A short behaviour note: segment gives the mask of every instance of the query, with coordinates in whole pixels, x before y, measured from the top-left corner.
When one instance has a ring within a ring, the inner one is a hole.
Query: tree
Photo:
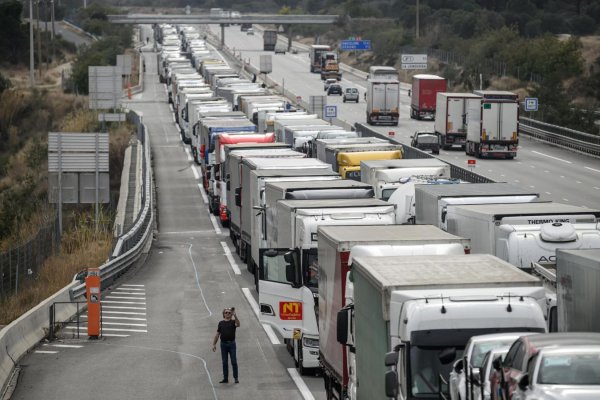
[[[19,1],[7,1],[5,2],[0,2],[0,59],[8,61],[14,64],[26,61],[29,51],[27,27],[21,23],[21,15],[23,7]]]

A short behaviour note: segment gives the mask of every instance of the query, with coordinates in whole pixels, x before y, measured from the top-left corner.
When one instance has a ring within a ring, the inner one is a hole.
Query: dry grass
[[[20,289],[19,294],[0,302],[0,325],[6,325],[20,316],[71,282],[76,273],[87,267],[98,267],[106,261],[112,245],[112,236],[109,228],[111,219],[106,216],[101,217],[103,221],[102,228],[97,233],[94,230],[92,213],[82,213],[74,216],[76,223],[74,228],[64,234],[60,253],[47,259],[43,265],[40,274]]]
[[[600,36],[588,36],[584,37],[581,37],[580,40],[582,44],[582,50],[581,48],[582,55],[584,62],[584,76],[590,76],[590,72],[592,67],[600,58]],[[596,65],[596,70],[598,67]]]

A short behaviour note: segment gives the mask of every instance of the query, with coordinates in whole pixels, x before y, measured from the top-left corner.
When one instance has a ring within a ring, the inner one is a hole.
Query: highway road
[[[544,198],[557,202],[596,208],[600,207],[600,159],[598,159],[546,144],[521,135],[518,156],[513,160],[478,159],[474,172],[488,177],[496,181],[512,183],[538,191]],[[302,52],[295,54],[276,54],[262,51],[262,36],[260,31],[256,31],[254,36],[241,32],[239,26],[225,27],[225,42],[227,46],[253,65],[258,67],[260,54],[272,54],[273,70],[270,77],[288,90],[308,101],[310,95],[325,95],[319,75],[310,73],[308,53]],[[338,118],[351,124],[358,122],[366,123],[366,107],[362,97],[366,87],[365,80],[344,71],[342,82],[342,88],[350,86],[357,87],[361,93],[361,103],[343,103],[341,96],[329,96],[328,104],[338,105]],[[389,131],[394,131],[396,140],[403,143],[409,143],[411,134],[420,129],[433,129],[433,122],[410,120],[410,99],[407,93],[408,85],[402,85],[405,89],[401,91],[400,123],[398,127],[376,127],[382,135],[387,136]],[[460,150],[442,151],[439,158],[443,160],[466,168],[468,157]],[[220,28],[211,25],[211,31],[220,35]]]
[[[257,319],[258,308],[252,279],[230,245],[228,231],[220,228],[209,215],[200,188],[198,170],[182,144],[167,102],[165,87],[158,83],[156,72],[156,56],[148,46],[144,51],[147,67],[145,91],[130,102],[129,107],[141,112],[150,134],[158,198],[158,230],[147,260],[143,265],[128,273],[121,283],[103,296],[104,337],[97,341],[69,339],[38,346],[20,362],[24,367],[13,399],[205,399],[324,399],[322,379],[308,377],[298,385],[293,378],[299,379],[291,358],[276,336],[269,336]],[[222,308],[235,306],[241,323],[237,338],[240,384],[218,384],[222,378],[220,353],[210,351]]]

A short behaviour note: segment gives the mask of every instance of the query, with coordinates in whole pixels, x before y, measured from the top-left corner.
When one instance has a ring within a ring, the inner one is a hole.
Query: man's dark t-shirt
[[[221,341],[235,341],[235,334],[236,328],[234,320],[225,321],[227,320],[223,320],[219,322],[217,331],[220,333],[220,337]]]

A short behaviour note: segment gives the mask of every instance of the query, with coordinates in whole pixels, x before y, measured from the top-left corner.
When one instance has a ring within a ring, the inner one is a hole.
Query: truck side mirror
[[[464,368],[464,363],[462,358],[455,362],[453,366],[453,370],[457,373],[460,373]]]
[[[235,195],[234,193],[235,199],[235,205],[239,207],[241,207],[241,189],[243,189],[239,187],[235,189]]]
[[[525,391],[526,391],[529,385],[529,378],[528,373],[524,372],[526,373],[522,373],[520,377],[516,378],[518,379],[518,386],[520,390]]]
[[[390,367],[396,366],[398,362],[399,357],[399,353],[395,351],[390,352],[386,353],[384,360],[385,366]]]
[[[385,387],[386,397],[396,399],[398,395],[398,377],[396,371],[392,370],[388,370],[385,374]]]
[[[497,356],[492,362],[492,367],[493,365],[494,370],[499,371],[502,369],[502,363],[501,356]]]
[[[350,324],[351,308],[345,307],[337,313],[337,340],[340,344],[345,345],[348,343],[349,325]]]

